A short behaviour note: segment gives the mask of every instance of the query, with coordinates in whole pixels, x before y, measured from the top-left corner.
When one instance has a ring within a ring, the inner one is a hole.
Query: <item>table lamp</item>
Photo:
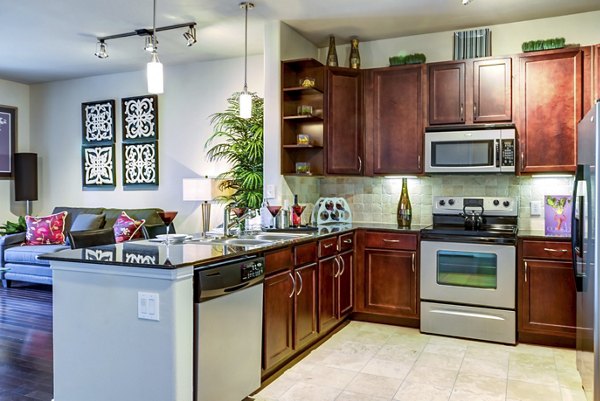
[[[203,178],[187,178],[183,179],[183,201],[202,201],[202,235],[205,236],[210,229],[210,217],[211,203],[214,197],[213,190],[213,180],[206,176]]]

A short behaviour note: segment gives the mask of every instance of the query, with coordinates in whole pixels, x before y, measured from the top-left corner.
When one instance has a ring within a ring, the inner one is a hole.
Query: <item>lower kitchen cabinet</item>
[[[404,234],[367,231],[360,242],[360,250],[362,262],[358,263],[356,290],[357,297],[356,306],[356,311],[365,314],[404,319],[413,321],[412,325],[417,324],[419,317],[418,270],[417,251],[417,236],[413,234]]]
[[[570,242],[521,240],[518,249],[519,258],[518,279],[518,326],[519,342],[527,342],[557,346],[574,346],[576,329],[576,292],[574,276],[572,267]]]
[[[294,333],[294,349],[300,349],[312,342],[318,336],[317,325],[317,264],[314,263],[309,265],[295,269],[296,281],[296,291],[293,297],[295,306],[294,317],[295,326]]]
[[[285,271],[266,278],[264,282],[264,306],[263,329],[263,369],[268,370],[293,354],[294,350],[293,337],[293,327],[294,315],[293,298],[290,298],[293,288],[293,283],[290,278],[290,271]]]

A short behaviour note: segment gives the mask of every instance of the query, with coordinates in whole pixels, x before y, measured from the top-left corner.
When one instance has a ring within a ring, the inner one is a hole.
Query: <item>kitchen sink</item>
[[[262,240],[277,241],[292,240],[294,239],[307,237],[312,234],[298,233],[263,233],[261,234],[257,234],[253,235],[253,239],[254,238]]]
[[[270,244],[274,241],[262,239],[248,238],[232,238],[230,239],[226,239],[218,241],[226,245],[241,246],[265,246]]]

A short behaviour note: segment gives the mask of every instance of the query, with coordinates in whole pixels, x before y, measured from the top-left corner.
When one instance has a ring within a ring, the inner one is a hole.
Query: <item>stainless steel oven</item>
[[[420,259],[421,263],[420,284],[421,310],[421,330],[425,332],[514,344],[516,340],[515,284],[516,278],[516,215],[518,208],[514,199],[504,198],[485,198],[435,197],[434,202],[434,226],[421,231]],[[481,220],[478,224],[464,224],[474,218]]]

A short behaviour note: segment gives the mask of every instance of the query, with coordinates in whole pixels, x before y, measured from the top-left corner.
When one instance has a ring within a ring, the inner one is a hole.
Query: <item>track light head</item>
[[[194,26],[193,25],[188,27],[188,31],[186,31],[183,35],[186,41],[186,45],[189,47],[196,43],[197,42],[196,35],[196,30]]]
[[[465,6],[471,3],[473,0],[462,0],[462,5],[466,5]]]
[[[159,42],[158,41],[153,35],[150,35],[145,37],[145,41],[144,50],[148,52],[152,53],[156,51],[158,46],[157,46]]]
[[[105,44],[104,40],[99,40],[97,43],[96,51],[94,55],[101,59],[103,59],[108,58],[107,47],[106,42]]]

